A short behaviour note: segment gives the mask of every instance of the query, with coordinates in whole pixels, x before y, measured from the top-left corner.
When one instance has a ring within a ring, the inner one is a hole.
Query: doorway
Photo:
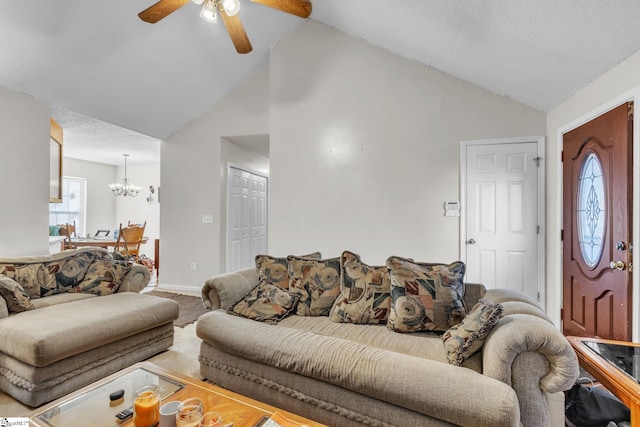
[[[461,141],[461,185],[462,205],[460,222],[461,232],[461,259],[467,264],[466,281],[484,284],[488,288],[516,289],[529,295],[544,308],[545,303],[544,264],[544,137],[539,137],[470,141]]]
[[[626,102],[564,134],[562,140],[563,218],[562,233],[562,307],[561,314],[564,334],[629,341],[632,336],[632,268],[633,142],[633,102]]]
[[[268,178],[253,172],[230,166],[228,171],[227,232],[227,271],[230,272],[255,265],[255,255],[267,253],[267,217],[268,195]]]

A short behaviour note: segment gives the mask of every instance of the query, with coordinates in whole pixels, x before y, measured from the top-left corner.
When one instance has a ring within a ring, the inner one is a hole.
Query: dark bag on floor
[[[566,393],[565,400],[565,415],[568,420],[579,427],[597,427],[606,426],[611,421],[617,422],[624,421],[630,421],[630,410],[618,399],[605,388],[576,384]]]

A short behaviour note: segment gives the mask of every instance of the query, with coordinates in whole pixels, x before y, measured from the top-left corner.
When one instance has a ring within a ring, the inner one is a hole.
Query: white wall
[[[50,110],[48,104],[25,95],[0,87],[0,192],[4,204],[0,212],[0,257],[47,254],[49,250],[48,237],[49,167],[49,128]]]
[[[320,251],[327,257],[339,256],[342,250],[348,249],[359,253],[365,262],[380,265],[391,255],[401,255],[423,261],[453,261],[459,257],[459,220],[443,216],[443,202],[459,200],[459,144],[460,140],[543,135],[545,131],[544,113],[375,47],[317,22],[309,21],[272,49],[270,60],[270,217],[269,250],[274,255]]]
[[[86,233],[94,234],[99,229],[107,229],[113,232],[115,221],[116,199],[106,185],[117,181],[115,166],[93,162],[69,158],[64,158],[64,170],[63,174],[66,176],[86,179],[87,185],[86,225],[85,230]]]
[[[557,135],[562,128],[565,132],[568,125],[577,126],[580,121],[587,120],[600,113],[612,103],[619,102],[637,92],[640,85],[640,52],[632,56],[579,91],[547,114],[547,201],[547,302],[547,312],[558,326],[560,322],[560,310],[562,303],[562,259],[561,242],[559,238],[562,225],[561,215],[562,211],[562,180],[560,156],[562,142]],[[633,205],[635,222],[634,241],[638,247],[638,212],[640,212],[640,200],[637,195],[640,187],[637,177],[638,165],[638,152],[636,143],[634,163],[636,174],[634,178],[635,195]],[[633,333],[634,342],[639,339],[640,322],[638,318],[638,309],[640,296],[637,275],[634,275],[634,316]],[[636,96],[636,108],[639,100]],[[634,135],[635,141],[639,135]]]
[[[256,135],[268,133],[268,70],[263,70],[242,86],[233,91],[203,116],[192,121],[162,144],[161,186],[160,265],[159,286],[171,289],[186,289],[199,290],[206,279],[223,271],[222,241],[225,225],[221,222],[223,181],[225,182],[224,167],[221,155],[221,142],[224,137],[239,135]],[[214,224],[202,224],[203,214],[213,214]],[[196,272],[190,270],[191,261],[197,264]]]
[[[111,229],[117,229],[121,222],[125,227],[130,220],[133,223],[146,223],[145,231],[144,235],[148,238],[148,242],[141,246],[140,253],[146,255],[150,258],[154,258],[154,242],[156,238],[160,238],[160,205],[158,202],[158,187],[161,187],[160,178],[160,165],[133,165],[129,164],[127,167],[127,175],[130,182],[142,188],[141,192],[135,197],[113,196],[111,192],[105,184],[103,191],[113,199],[116,199],[114,221]],[[124,166],[120,166],[116,168],[116,176],[115,180],[110,182],[120,182],[124,176]],[[153,185],[155,192],[153,195],[154,201],[148,203],[146,199],[149,195],[149,186]]]

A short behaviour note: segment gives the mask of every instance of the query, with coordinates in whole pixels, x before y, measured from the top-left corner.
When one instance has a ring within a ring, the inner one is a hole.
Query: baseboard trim
[[[197,293],[201,292],[202,287],[200,286],[192,286],[178,285],[161,283],[156,286],[156,290],[178,291],[193,292],[197,292]]]

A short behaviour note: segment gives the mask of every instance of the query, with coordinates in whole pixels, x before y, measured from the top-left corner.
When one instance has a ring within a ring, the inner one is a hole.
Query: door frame
[[[460,141],[460,211],[459,234],[460,238],[459,243],[459,257],[463,262],[467,263],[467,250],[466,243],[467,239],[466,220],[467,216],[465,203],[466,199],[466,183],[467,173],[466,148],[473,145],[492,145],[522,143],[536,143],[537,151],[537,157],[540,158],[540,165],[537,169],[537,195],[538,199],[537,214],[537,222],[539,229],[537,234],[538,274],[538,280],[537,287],[539,303],[544,311],[546,307],[545,266],[546,262],[545,244],[546,240],[545,213],[546,198],[545,185],[545,136],[531,136],[529,137],[518,137],[512,138],[490,139],[464,140]]]
[[[229,239],[229,230],[231,188],[231,170],[232,168],[265,178],[267,183],[266,220],[266,246],[268,251],[269,243],[269,208],[270,188],[269,175],[264,173],[241,166],[232,162],[228,162],[226,170],[226,184],[225,186],[226,198],[224,229],[224,234],[225,272],[230,272],[231,249]]]
[[[555,216],[555,221],[559,226],[556,237],[551,238],[550,246],[554,247],[559,256],[549,261],[554,266],[555,277],[551,278],[552,282],[560,284],[552,291],[554,298],[557,302],[551,311],[547,313],[558,328],[562,331],[560,311],[563,305],[562,286],[562,242],[560,238],[560,231],[563,226],[562,221],[563,209],[563,176],[562,167],[563,135],[568,132],[590,121],[620,105],[627,102],[639,103],[640,99],[640,86],[618,96],[582,115],[576,119],[560,127],[557,132],[556,157],[555,165],[559,188],[556,202],[558,207],[557,211],[548,214]],[[632,210],[637,213],[632,216],[632,241],[636,248],[632,254],[632,264],[638,267],[640,244],[640,218],[638,214],[640,210],[640,126],[640,121],[634,118],[632,142],[633,146],[632,163],[633,168],[632,183],[633,187],[632,196]],[[632,341],[637,342],[640,338],[640,314],[636,308],[640,306],[640,287],[639,274],[632,274]]]

